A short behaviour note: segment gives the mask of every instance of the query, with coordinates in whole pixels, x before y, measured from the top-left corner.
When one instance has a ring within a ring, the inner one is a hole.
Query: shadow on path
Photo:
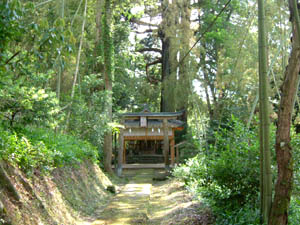
[[[134,170],[128,170],[124,172],[124,176],[128,178],[129,182],[122,188],[121,192],[114,197],[103,211],[98,213],[98,215],[93,222],[84,224],[87,225],[149,225],[161,225],[197,224],[210,224],[204,222],[198,215],[201,204],[194,202],[184,189],[183,184],[172,179],[161,181],[152,178],[160,178],[165,176],[164,170],[152,169],[138,169]]]

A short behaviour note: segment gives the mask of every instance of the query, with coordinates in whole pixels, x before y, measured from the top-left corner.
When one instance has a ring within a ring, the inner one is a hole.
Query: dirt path
[[[125,176],[130,180],[122,189],[121,192],[114,197],[106,208],[102,212],[98,212],[95,220],[87,224],[94,225],[102,225],[133,224],[152,225],[161,224],[165,225],[170,224],[207,224],[198,216],[199,212],[199,204],[192,201],[190,197],[183,188],[182,184],[171,179],[164,181],[157,181],[152,178],[157,178],[161,179],[165,175],[163,170],[146,169],[142,170],[130,170],[125,172]]]

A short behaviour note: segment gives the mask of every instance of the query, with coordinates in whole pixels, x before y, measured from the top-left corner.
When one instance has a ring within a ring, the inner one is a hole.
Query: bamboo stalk
[[[262,179],[263,177],[262,185],[263,193],[262,197],[263,203],[262,202],[263,210],[262,209],[263,216],[263,222],[268,223],[269,215],[271,209],[272,199],[272,178],[270,162],[270,150],[269,141],[270,134],[269,123],[270,125],[269,118],[268,89],[267,62],[267,44],[266,40],[265,17],[265,11],[264,0],[258,0],[258,11],[259,33],[259,71],[260,91],[260,95],[261,129],[261,146],[263,151],[263,155],[261,155],[263,160],[263,170],[260,172],[263,173]]]
[[[84,32],[86,20],[87,8],[87,0],[85,0],[85,4],[84,11],[83,20],[82,24],[81,35],[78,52],[76,62],[76,66],[74,75],[72,88],[71,95],[71,105],[72,105],[74,97],[76,85],[79,69],[80,60],[81,52],[84,36]],[[71,107],[68,113],[66,124],[66,129],[68,128],[71,112]]]

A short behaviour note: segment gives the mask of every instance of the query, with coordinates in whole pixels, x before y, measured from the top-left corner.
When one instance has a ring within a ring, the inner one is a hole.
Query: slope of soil
[[[167,179],[164,170],[154,169],[137,169],[124,171],[124,179],[115,179],[119,186],[117,189],[118,194],[112,194],[105,189],[113,184],[103,173],[98,166],[86,161],[75,167],[66,167],[57,169],[50,175],[41,175],[37,170],[31,178],[26,177],[20,170],[2,162],[2,166],[5,170],[19,197],[19,200],[14,197],[5,186],[0,185],[0,224],[25,225],[96,225],[105,224],[109,225],[118,224],[168,225],[193,224],[211,224],[212,213],[196,201],[195,203],[183,187],[183,184],[173,179]]]
[[[33,176],[29,178],[18,169],[2,162],[2,164],[11,182],[14,186],[21,200],[15,200],[4,186],[0,186],[0,192],[1,214],[0,224],[10,223],[14,225],[30,225],[41,224],[50,225],[62,224],[69,225],[83,223],[85,218],[94,212],[106,206],[112,195],[106,191],[106,187],[111,185],[111,181],[105,176],[98,166],[86,161],[75,167],[65,167],[54,170],[51,175],[41,175],[37,170]]]

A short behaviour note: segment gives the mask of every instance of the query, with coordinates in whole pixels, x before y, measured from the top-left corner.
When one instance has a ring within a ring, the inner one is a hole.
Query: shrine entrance
[[[183,112],[167,112],[153,113],[146,110],[139,113],[128,113],[122,114],[122,120],[121,122],[124,127],[121,131],[119,137],[120,147],[118,153],[118,170],[122,172],[122,164],[139,163],[164,163],[166,168],[175,163],[175,130],[183,130],[183,122],[177,118],[182,116]]]
[[[163,148],[163,141],[159,140],[135,140],[137,141],[130,140],[132,141],[127,141],[127,143],[125,143],[126,147],[127,154],[125,158],[126,160],[125,164],[138,163],[150,164],[159,163],[164,163]]]

